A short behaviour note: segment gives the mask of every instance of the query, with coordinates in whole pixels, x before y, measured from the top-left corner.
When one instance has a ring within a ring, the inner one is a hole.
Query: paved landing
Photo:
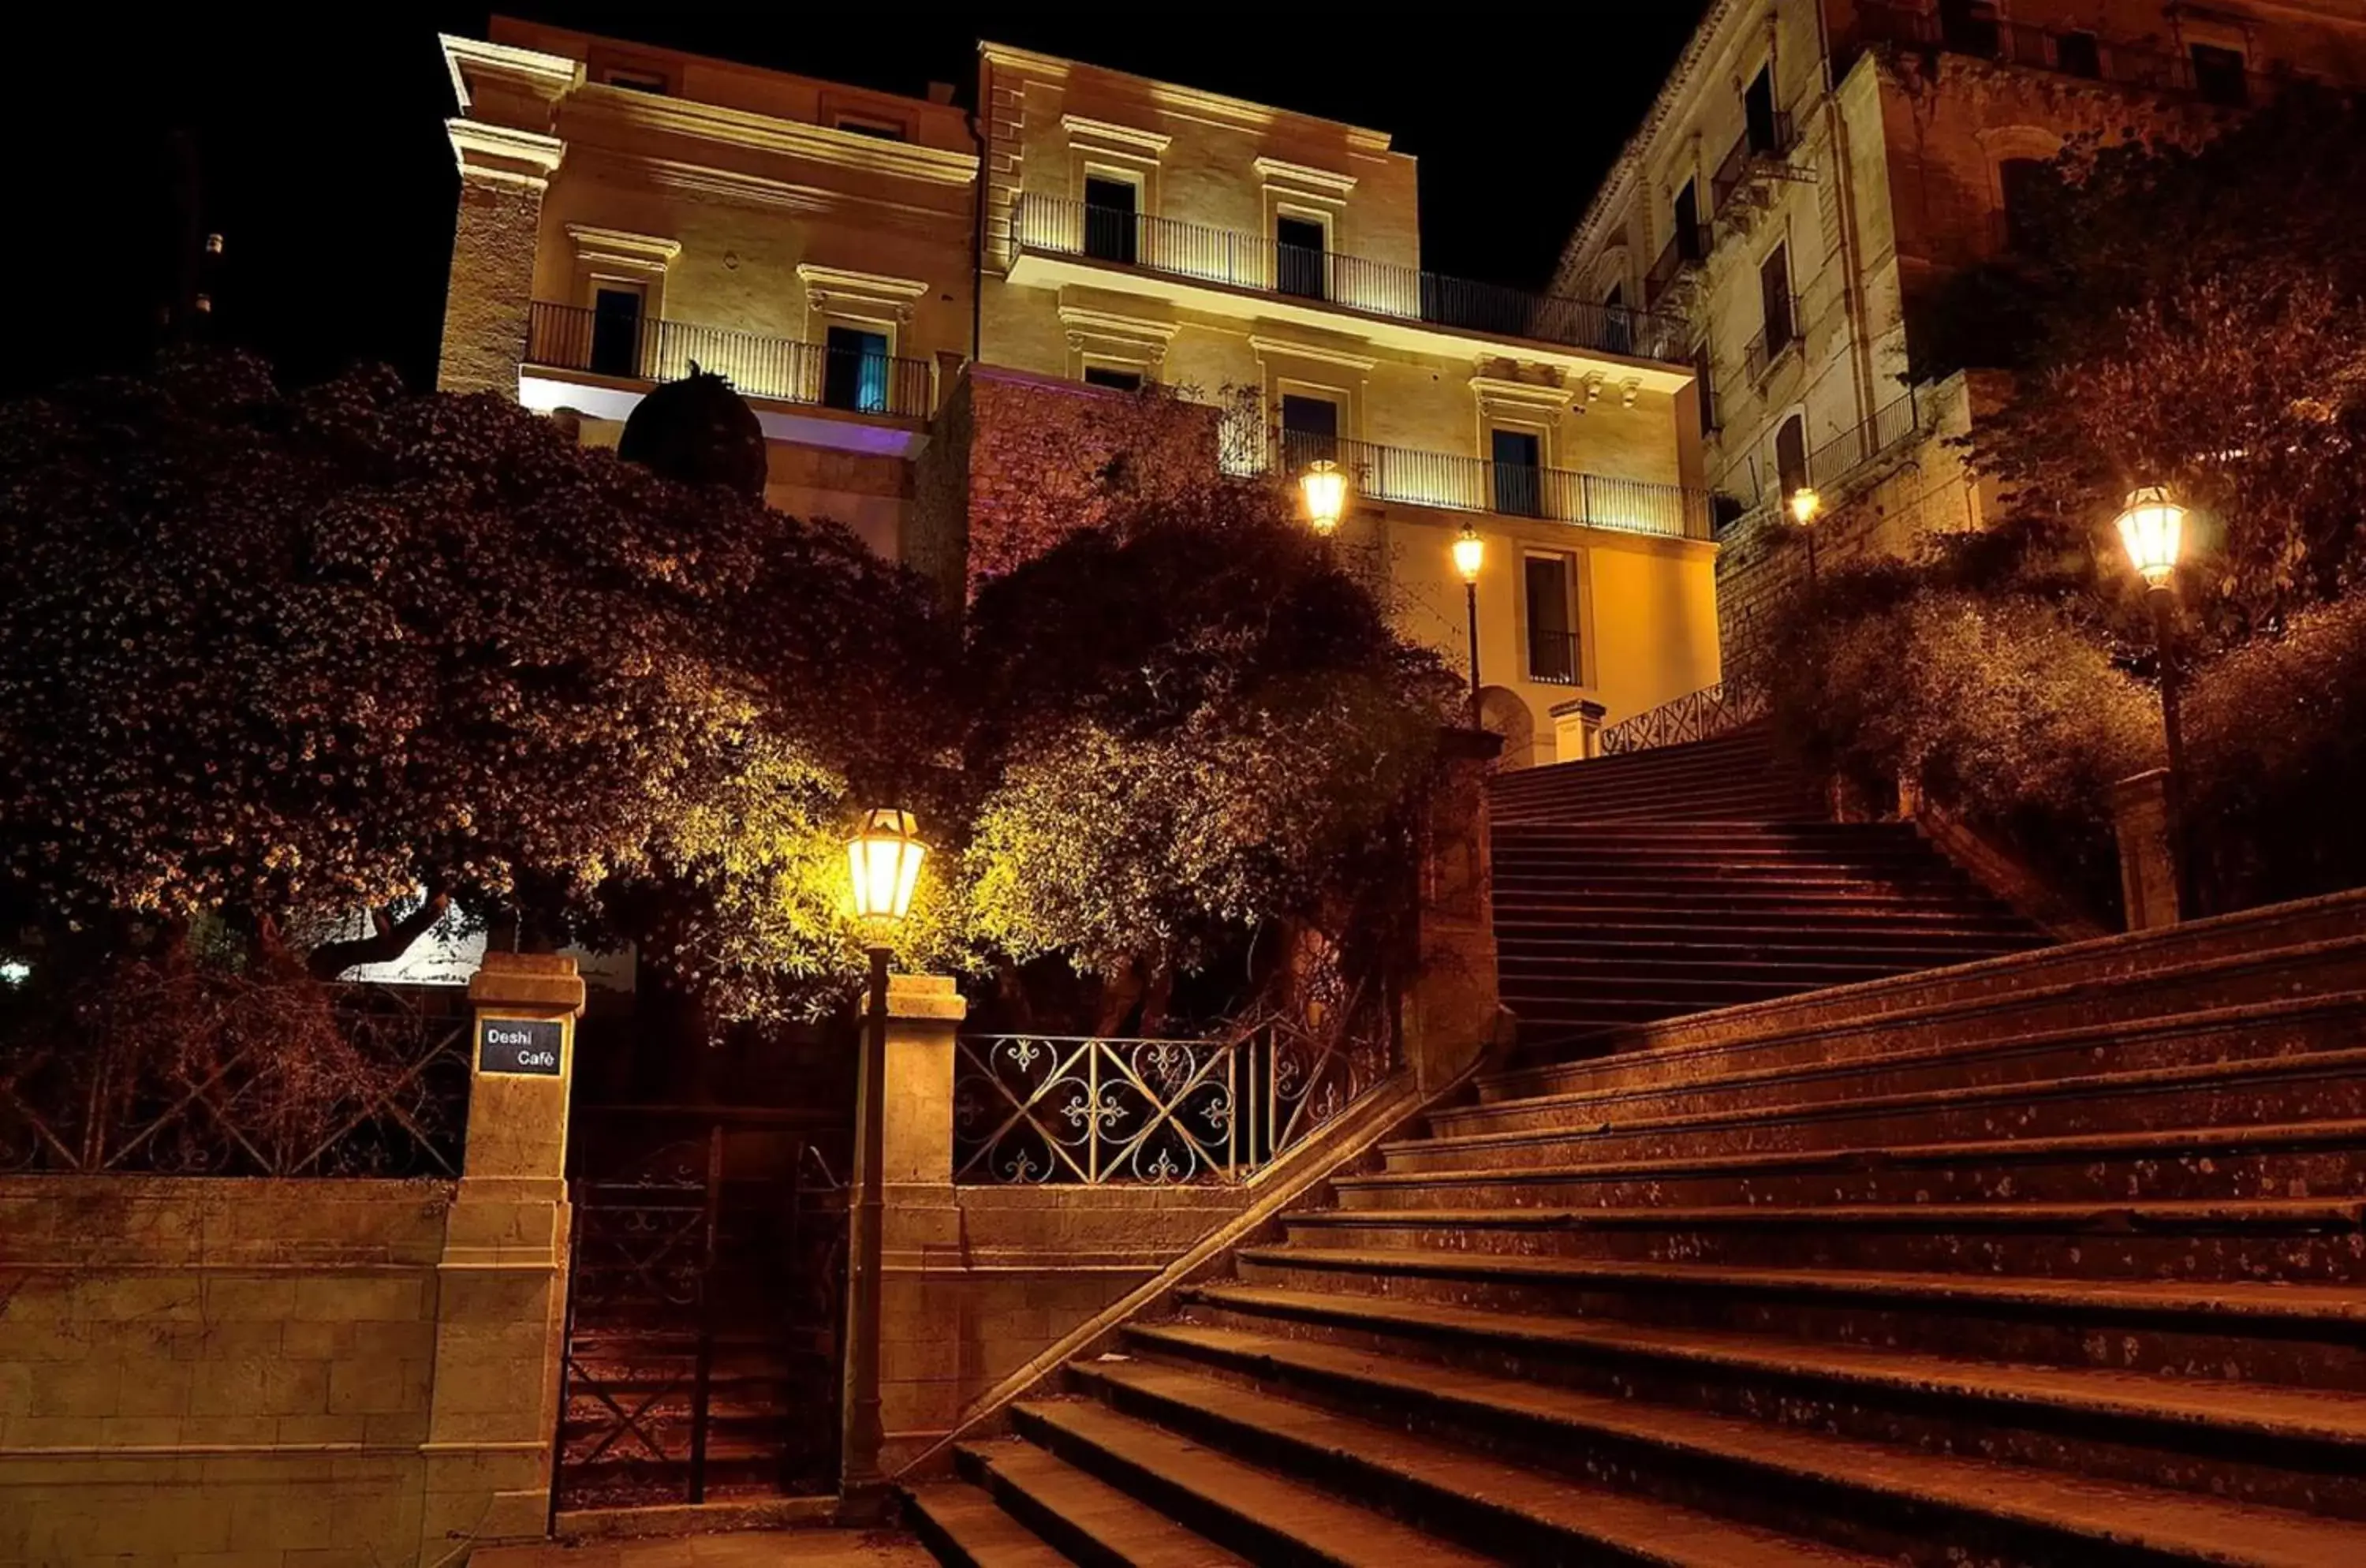
[[[774,1564],[794,1564],[798,1568],[935,1568],[935,1559],[906,1531],[814,1529],[750,1531],[634,1540],[598,1540],[480,1549],[468,1558],[468,1568],[768,1568]]]

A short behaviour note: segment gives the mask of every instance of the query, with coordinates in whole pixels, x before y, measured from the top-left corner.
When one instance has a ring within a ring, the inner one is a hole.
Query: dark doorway
[[[1775,107],[1771,62],[1752,79],[1744,95],[1744,104],[1747,142],[1751,152],[1761,155],[1774,155],[1782,152],[1779,121]]]
[[[840,326],[828,328],[823,399],[825,406],[863,412],[888,412],[889,359],[885,334]]]
[[[641,374],[640,333],[643,296],[638,289],[601,288],[596,291],[593,307],[590,368],[597,373],[620,377],[636,377]]]
[[[1339,405],[1328,399],[1285,393],[1281,404],[1282,462],[1286,472],[1293,475],[1316,460],[1337,461]]]
[[[1569,558],[1556,555],[1531,555],[1524,560],[1529,651],[1529,677],[1539,682],[1574,685],[1579,683],[1579,665]]]
[[[1684,262],[1697,262],[1705,259],[1706,249],[1700,219],[1696,181],[1687,180],[1675,197],[1673,205],[1674,242],[1678,257]]]
[[[1763,320],[1766,359],[1769,364],[1791,344],[1796,335],[1795,311],[1788,274],[1787,249],[1780,245],[1763,261],[1761,270]]]
[[[1791,497],[1808,486],[1809,479],[1803,416],[1793,414],[1778,429],[1775,444],[1775,455],[1780,492],[1786,508]]]
[[[1129,265],[1135,264],[1138,254],[1138,187],[1127,181],[1088,176],[1085,182],[1084,249],[1088,256]]]
[[[2198,43],[2190,46],[2196,91],[2206,102],[2225,107],[2244,107],[2250,101],[2245,57],[2239,51]]]
[[[1301,298],[1327,299],[1327,236],[1323,223],[1282,215],[1276,221],[1278,291]]]
[[[1542,516],[1541,437],[1534,432],[1497,429],[1491,435],[1494,510],[1506,515]]]

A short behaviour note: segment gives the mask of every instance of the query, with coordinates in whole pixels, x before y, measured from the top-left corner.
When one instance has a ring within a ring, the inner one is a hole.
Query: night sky
[[[14,170],[14,232],[3,246],[18,321],[0,359],[0,391],[17,392],[144,358],[175,253],[174,132],[193,150],[206,226],[227,236],[217,288],[217,335],[263,351],[291,381],[316,379],[357,360],[386,359],[422,389],[432,380],[457,180],[441,121],[454,110],[435,33],[484,34],[485,9],[363,3],[279,11],[319,20],[287,27],[210,6],[159,14],[85,5],[92,18],[25,41],[6,113]],[[952,82],[973,108],[979,36],[1386,130],[1421,162],[1425,265],[1443,272],[1538,288],[1604,169],[1637,123],[1702,7],[1701,0],[1567,0],[1554,6],[1159,6],[1155,30],[1129,24],[1151,6],[863,6],[879,22],[860,28],[784,6],[520,5],[506,9],[541,20],[920,96],[930,79]],[[74,107],[47,88],[74,88]]]

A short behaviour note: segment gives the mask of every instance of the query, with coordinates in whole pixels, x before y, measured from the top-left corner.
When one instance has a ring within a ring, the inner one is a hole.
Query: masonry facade
[[[994,44],[982,45],[975,121],[941,88],[906,99],[499,18],[489,40],[445,40],[462,109],[451,130],[464,176],[442,371],[445,387],[501,390],[609,443],[648,387],[698,367],[726,373],[760,414],[772,450],[767,500],[788,513],[833,518],[958,592],[1024,551],[997,530],[992,500],[1016,423],[1065,420],[1121,429],[1146,386],[1177,392],[1189,459],[1285,483],[1318,458],[1347,470],[1351,502],[1337,548],[1384,592],[1405,632],[1464,662],[1466,600],[1448,547],[1467,524],[1487,539],[1478,612],[1484,711],[1515,764],[1557,758],[1553,709],[1583,705],[1614,718],[1646,710],[1718,678],[1713,558],[1691,369],[1672,322],[1618,301],[1538,297],[1421,269],[1414,163],[1380,132]]]
[[[1566,247],[1555,288],[1581,298],[1636,298],[1688,321],[1686,355],[1700,375],[1699,423],[1706,482],[1719,494],[1720,619],[1730,646],[1795,580],[1803,557],[1787,502],[1805,488],[1818,494],[1817,550],[1823,560],[1910,552],[1924,535],[1982,527],[1997,505],[1949,445],[2010,389],[1976,371],[1918,385],[1909,368],[1919,313],[1949,273],[2010,248],[2015,188],[2077,136],[2194,141],[2296,81],[2366,82],[2366,10],[2345,0],[1717,0]]]

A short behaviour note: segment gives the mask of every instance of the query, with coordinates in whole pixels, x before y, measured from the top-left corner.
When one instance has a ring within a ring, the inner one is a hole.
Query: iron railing
[[[1834,499],[1833,493],[1858,469],[1873,462],[1917,434],[1920,428],[1918,402],[1910,389],[1905,395],[1876,411],[1873,416],[1818,446],[1808,457],[1808,479],[1821,490],[1828,503]]]
[[[1714,245],[1714,228],[1710,223],[1696,223],[1673,233],[1645,276],[1645,298],[1647,305],[1655,305],[1684,275],[1703,265]]]
[[[332,990],[323,1026],[333,1032],[342,1060],[296,1059],[272,1037],[287,1004],[267,982],[232,983],[198,998],[227,1041],[220,1053],[193,1059],[125,1049],[101,1019],[87,1035],[37,1036],[0,1043],[0,1172],[254,1177],[455,1178],[460,1173],[470,1081],[466,998],[440,988],[343,985]],[[125,1006],[163,1010],[166,1000],[132,994]],[[165,976],[160,990],[199,984],[194,977]]]
[[[1538,683],[1576,685],[1581,683],[1578,637],[1574,632],[1532,628],[1528,630],[1528,677]]]
[[[1714,739],[1762,717],[1767,708],[1763,695],[1730,682],[1702,688],[1605,728],[1601,733],[1601,755],[1610,756]]]
[[[2054,28],[1995,17],[1936,13],[1909,0],[1860,0],[1852,36],[1858,45],[1897,45],[1966,55],[2145,91],[2192,96],[2231,107],[2263,101],[2293,80],[2231,65],[2210,64],[2139,43],[2112,39],[2081,28]]]
[[[1267,237],[1031,193],[1020,197],[1014,216],[1014,241],[1020,252],[1078,256],[1176,277],[1331,304],[1347,310],[1469,332],[1672,362],[1681,361],[1683,324],[1650,311],[1521,290],[1334,252],[1282,245]]]
[[[1753,385],[1763,384],[1786,356],[1800,347],[1805,334],[1800,331],[1798,301],[1794,298],[1784,302],[1779,315],[1768,321],[1764,328],[1751,340],[1745,350],[1746,373]]]
[[[1678,486],[1384,446],[1313,433],[1274,431],[1269,458],[1285,474],[1296,473],[1319,457],[1334,461],[1347,472],[1353,491],[1369,499],[1702,540],[1711,534],[1707,492]]]
[[[957,1041],[954,1089],[955,1181],[963,1184],[1228,1184],[1245,1181],[1323,1126],[1387,1077],[1393,1065],[1393,1040],[1382,1030],[1340,1035],[1272,1022],[1222,1039],[1119,1039],[1011,1034],[971,1035]]]
[[[1747,128],[1723,158],[1711,181],[1714,213],[1721,219],[1742,187],[1757,179],[1774,177],[1786,164],[1797,144],[1793,118],[1787,111],[1777,111],[1773,117],[1769,134],[1762,135]]]
[[[526,359],[534,365],[650,381],[674,380],[700,370],[722,375],[744,395],[783,402],[906,418],[926,418],[932,408],[934,367],[923,361],[676,321],[606,314],[593,309],[537,301],[531,308]]]

